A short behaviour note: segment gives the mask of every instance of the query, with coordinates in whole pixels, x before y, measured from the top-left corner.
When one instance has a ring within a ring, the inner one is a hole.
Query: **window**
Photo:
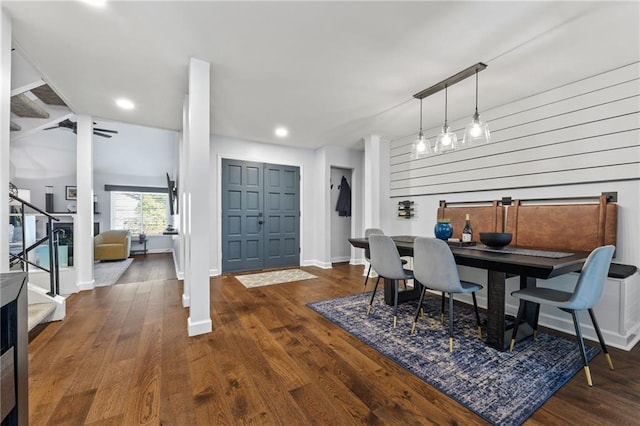
[[[164,193],[138,192],[123,191],[111,191],[111,229],[125,229],[129,230],[134,234],[161,234],[167,228],[167,217],[168,195]]]

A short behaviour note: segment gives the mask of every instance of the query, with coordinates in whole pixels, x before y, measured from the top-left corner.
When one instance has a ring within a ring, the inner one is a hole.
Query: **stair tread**
[[[28,305],[28,331],[32,330],[35,326],[39,324],[47,317],[56,310],[56,304],[52,302],[48,302],[46,303],[36,303]]]

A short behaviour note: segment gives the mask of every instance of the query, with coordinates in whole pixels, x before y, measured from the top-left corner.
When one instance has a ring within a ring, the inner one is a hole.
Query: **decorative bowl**
[[[511,242],[512,238],[512,233],[485,232],[479,232],[480,241],[489,247],[495,248],[499,248],[503,247],[507,245]]]

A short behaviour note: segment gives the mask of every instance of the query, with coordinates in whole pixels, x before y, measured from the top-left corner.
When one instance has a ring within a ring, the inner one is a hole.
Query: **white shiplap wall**
[[[391,198],[479,191],[539,187],[598,182],[609,182],[640,179],[640,62],[635,62],[609,71],[531,96],[491,110],[481,111],[481,118],[490,124],[492,139],[490,144],[416,160],[410,158],[412,140],[408,138],[391,141]],[[449,124],[461,139],[467,119]],[[433,141],[440,128],[433,128],[424,133]]]

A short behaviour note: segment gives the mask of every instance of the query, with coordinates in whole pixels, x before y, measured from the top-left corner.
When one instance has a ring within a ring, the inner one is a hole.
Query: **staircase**
[[[40,287],[32,284],[28,284],[28,291],[27,295],[28,301],[28,330],[30,331],[35,327],[40,324],[53,321],[61,320],[64,318],[66,309],[66,302],[65,298],[59,295],[52,297],[46,291]]]
[[[18,224],[23,233],[17,242],[9,242],[9,270],[21,270],[27,272],[27,304],[28,330],[30,331],[39,324],[63,319],[66,311],[66,299],[59,294],[59,261],[58,257],[59,233],[53,226],[53,221],[57,221],[58,219],[27,201],[20,198],[12,191],[9,195],[10,206],[13,210],[9,217]],[[24,210],[28,208],[38,213],[47,220],[47,235],[39,238],[35,236],[35,230],[33,236],[27,237],[27,214]],[[49,290],[31,283],[29,279],[29,271],[40,270],[46,272],[49,278]],[[49,260],[45,266],[36,262],[30,254],[38,247],[45,244],[48,246]]]

